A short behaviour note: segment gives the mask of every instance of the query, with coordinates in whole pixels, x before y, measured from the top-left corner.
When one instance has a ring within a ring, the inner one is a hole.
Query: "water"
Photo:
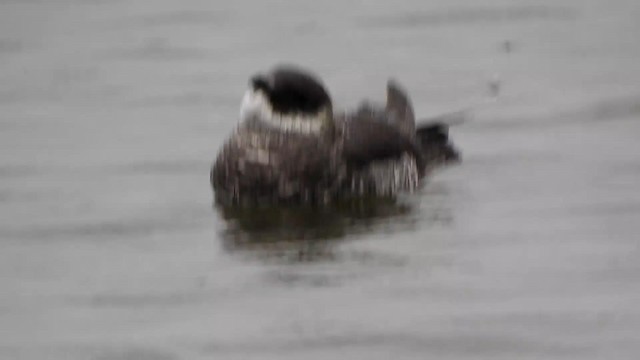
[[[636,1],[445,1],[256,2],[164,1],[4,1],[0,1],[0,359],[428,359],[632,359],[640,355],[639,223],[640,214],[640,72],[640,7]],[[220,144],[235,125],[240,97],[250,75],[281,61],[306,65],[322,75],[339,107],[353,107],[361,98],[383,99],[386,77],[395,76],[409,89],[419,116],[472,106],[473,119],[451,131],[463,155],[463,163],[436,173],[420,193],[393,203],[359,205],[334,212],[287,211],[239,215],[212,209],[207,172]],[[496,102],[484,102],[497,92]]]

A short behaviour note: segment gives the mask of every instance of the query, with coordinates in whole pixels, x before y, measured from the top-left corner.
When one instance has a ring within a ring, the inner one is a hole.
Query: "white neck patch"
[[[299,114],[293,115],[284,115],[274,111],[270,103],[263,92],[250,89],[245,92],[243,97],[240,109],[240,121],[244,122],[253,118],[271,127],[287,132],[292,132],[306,134],[316,134],[321,132],[326,124],[326,110],[322,110],[319,114],[309,115],[303,115]]]

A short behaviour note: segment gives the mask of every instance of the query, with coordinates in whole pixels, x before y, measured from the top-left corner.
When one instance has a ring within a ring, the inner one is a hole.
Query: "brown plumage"
[[[333,115],[330,99],[320,82],[304,71],[293,68],[277,68],[270,75],[253,77],[249,100],[243,100],[243,106],[250,109],[237,129],[226,142],[218,156],[211,172],[211,182],[215,192],[216,201],[223,204],[326,203],[342,198],[362,196],[394,196],[398,191],[415,191],[423,177],[434,166],[457,158],[457,153],[449,143],[445,125],[435,124],[416,129],[412,106],[404,91],[393,80],[388,83],[386,108],[364,105],[353,113]]]

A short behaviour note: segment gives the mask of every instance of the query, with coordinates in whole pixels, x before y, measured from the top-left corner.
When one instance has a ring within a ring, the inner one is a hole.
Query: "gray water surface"
[[[634,0],[554,1],[298,1],[294,2],[101,0],[22,1],[0,0],[0,359],[526,359],[634,359],[640,356],[640,141],[640,3]],[[435,173],[419,193],[392,203],[356,205],[352,208],[318,213],[290,210],[240,215],[213,208],[208,169],[225,137],[236,126],[239,102],[250,75],[280,62],[297,63],[315,70],[328,85],[337,107],[352,108],[363,98],[383,101],[386,78],[393,75],[410,91],[419,117],[468,108],[472,119],[450,131],[463,156],[463,162]]]

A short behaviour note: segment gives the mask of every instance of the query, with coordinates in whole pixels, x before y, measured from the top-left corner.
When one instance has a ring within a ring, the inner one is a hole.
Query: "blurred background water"
[[[426,359],[630,359],[640,357],[640,223],[640,3],[634,0],[412,1],[297,1],[1,0],[0,17],[0,359]],[[213,208],[207,173],[220,145],[237,123],[238,105],[250,75],[282,61],[312,68],[325,80],[338,107],[351,108],[364,98],[383,100],[386,78],[398,78],[411,93],[419,117],[471,106],[472,120],[452,130],[452,137],[463,153],[463,163],[437,172],[419,194],[388,203],[311,214],[303,211],[276,211],[239,215]],[[494,95],[495,102],[473,107]]]

